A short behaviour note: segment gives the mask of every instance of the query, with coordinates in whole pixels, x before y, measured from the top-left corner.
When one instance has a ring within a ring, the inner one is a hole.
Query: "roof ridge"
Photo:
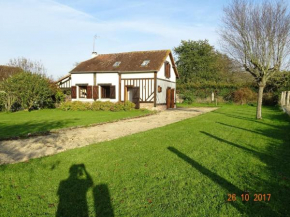
[[[124,52],[114,53],[100,54],[97,56],[106,55],[120,54],[133,53],[138,53],[153,52],[158,52],[162,51],[167,52],[171,52],[171,50],[169,49],[165,49],[163,50],[152,50],[140,51],[136,51]]]

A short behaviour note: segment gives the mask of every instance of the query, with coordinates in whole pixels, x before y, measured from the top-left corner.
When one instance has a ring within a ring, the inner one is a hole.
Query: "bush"
[[[233,101],[236,103],[242,104],[242,105],[247,103],[252,102],[256,99],[256,94],[250,89],[246,87],[247,88],[241,88],[237,90],[233,93]]]
[[[5,109],[5,104],[6,98],[5,100],[6,96],[6,95],[4,91],[0,91],[0,111],[4,111]]]
[[[184,101],[182,102],[190,104],[194,102],[195,100],[194,94],[193,93],[189,91],[185,91],[183,95],[182,93],[182,98]]]
[[[135,108],[135,104],[131,102],[128,101],[124,103],[119,102],[115,103],[108,101],[104,102],[98,101],[92,102],[94,103],[75,101],[74,102],[68,101],[70,102],[65,102],[61,103],[60,107],[58,107],[62,110],[67,111],[69,110],[74,111],[86,111],[90,110],[95,111],[126,111],[131,110]]]
[[[66,95],[59,89],[56,91],[55,98],[56,103],[60,103],[65,101]]]
[[[129,110],[133,110],[135,108],[135,104],[129,101],[127,101],[124,103],[124,107],[123,110],[128,111]]]
[[[111,110],[111,106],[112,108],[114,103],[110,102],[111,101],[107,101],[105,102],[101,102],[100,106],[100,110],[105,111],[110,111]]]
[[[62,110],[67,111],[69,110],[74,111],[85,111],[90,110],[92,109],[91,104],[92,103],[85,103],[78,101],[71,102],[71,101],[69,102],[65,102],[61,103],[60,107],[58,107]]]
[[[6,104],[6,110],[9,111],[11,110],[11,106],[15,103],[25,109],[31,110],[32,109],[37,108],[51,107],[53,103],[52,95],[54,95],[54,91],[51,84],[50,80],[42,74],[36,74],[28,72],[22,72],[12,76],[8,78],[2,82],[1,88],[6,94],[6,101],[3,103]],[[14,107],[18,108],[19,106]]]
[[[275,93],[267,92],[269,93],[264,93],[263,96],[263,105],[269,106],[273,106],[278,104],[279,100],[279,95]]]

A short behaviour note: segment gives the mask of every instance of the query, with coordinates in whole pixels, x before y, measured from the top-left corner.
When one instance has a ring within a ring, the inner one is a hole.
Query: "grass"
[[[64,214],[71,216],[86,214],[90,216],[246,216],[290,216],[290,122],[289,117],[277,109],[269,107],[263,109],[264,120],[259,121],[255,120],[255,107],[247,106],[232,106],[222,106],[216,111],[160,128],[110,141],[68,151],[55,155],[12,165],[0,165],[0,216],[60,216]],[[255,193],[271,194],[270,201],[253,201]],[[251,199],[247,202],[241,202],[241,193],[249,193]],[[227,202],[228,194],[236,194],[237,202]]]
[[[46,109],[42,110],[38,110],[29,112],[25,111],[10,113],[0,112],[0,139],[12,137],[17,136],[24,136],[30,133],[42,132],[49,131],[53,129],[57,129],[70,127],[77,126],[85,126],[98,123],[113,121],[125,118],[136,117],[136,116],[145,115],[150,113],[150,111],[146,110],[118,111],[120,112],[102,111],[64,111],[57,109]]]

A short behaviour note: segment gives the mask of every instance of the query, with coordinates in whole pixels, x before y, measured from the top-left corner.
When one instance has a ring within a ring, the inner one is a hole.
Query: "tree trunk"
[[[265,85],[264,84],[260,84],[259,87],[258,98],[257,105],[257,109],[256,118],[258,119],[262,119],[262,107],[263,93]]]

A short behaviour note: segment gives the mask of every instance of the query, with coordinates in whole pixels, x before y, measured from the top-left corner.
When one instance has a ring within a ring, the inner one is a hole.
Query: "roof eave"
[[[145,73],[150,73],[158,71],[159,70],[141,70],[139,71],[135,70],[133,71],[73,71],[69,72],[72,74],[83,73],[135,73],[133,72],[138,73],[142,72]]]

